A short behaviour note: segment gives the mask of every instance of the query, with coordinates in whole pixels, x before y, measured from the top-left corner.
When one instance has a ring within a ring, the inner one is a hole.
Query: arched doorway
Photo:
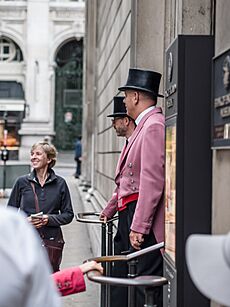
[[[81,135],[82,123],[82,88],[83,66],[83,39],[78,40],[74,39],[61,46],[57,53],[56,60],[57,65],[56,69],[55,102],[55,130],[56,134],[54,139],[54,143],[58,150],[72,150],[77,136]]]

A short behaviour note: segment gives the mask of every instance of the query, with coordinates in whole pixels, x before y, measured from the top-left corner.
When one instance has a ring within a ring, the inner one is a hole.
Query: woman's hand
[[[43,217],[43,226],[47,225],[49,220],[48,215],[44,214]]]
[[[103,273],[103,269],[100,263],[98,263],[94,261],[88,261],[90,262],[85,262],[85,263],[79,266],[79,267],[83,273],[84,274],[90,271],[95,270],[99,271],[102,275]]]
[[[34,227],[38,229],[42,227],[43,226],[47,225],[49,218],[48,220],[48,215],[41,215],[43,216],[35,217],[30,217],[32,216],[27,217],[28,222],[34,226]]]

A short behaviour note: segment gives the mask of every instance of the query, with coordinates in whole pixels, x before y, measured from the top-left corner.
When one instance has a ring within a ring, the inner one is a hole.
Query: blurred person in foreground
[[[0,207],[0,230],[1,234],[0,241],[0,258],[2,278],[0,280],[0,306],[9,307],[13,307],[17,306],[24,307],[39,307],[43,306],[56,307],[61,307],[61,301],[57,289],[61,295],[67,295],[83,291],[85,290],[85,286],[83,274],[91,270],[97,270],[102,273],[102,266],[93,261],[85,263],[77,267],[69,268],[51,275],[51,270],[47,256],[40,244],[39,238],[33,228],[27,223],[24,215],[10,208],[4,208]]]
[[[74,215],[69,190],[65,180],[61,177],[55,174],[53,168],[56,162],[57,152],[55,148],[52,144],[42,141],[36,143],[32,146],[30,155],[31,157],[32,172],[26,175],[19,177],[14,185],[7,205],[24,211],[27,216],[27,221],[36,228],[43,242],[48,242],[46,245],[54,243],[61,247],[53,252],[47,245],[47,250],[52,267],[53,272],[59,271],[64,243],[63,235],[60,226],[70,223]]]
[[[188,268],[191,278],[198,289],[201,293],[216,302],[224,306],[230,306],[230,293],[229,289],[230,281],[230,233],[223,235],[216,235],[198,234],[190,235],[186,243],[186,259]]]
[[[24,216],[12,209],[0,208],[0,230],[1,234],[0,241],[0,253],[1,273],[0,286],[1,290],[0,295],[0,306],[9,307],[13,307],[17,306],[24,307],[40,307],[42,306],[57,307],[61,306],[60,300],[54,284],[50,279],[50,268],[46,256],[36,235],[33,229],[27,222]]]

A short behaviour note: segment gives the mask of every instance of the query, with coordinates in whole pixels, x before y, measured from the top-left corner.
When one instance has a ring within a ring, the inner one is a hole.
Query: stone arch
[[[54,62],[55,64],[55,59],[58,51],[61,47],[61,46],[65,44],[69,41],[73,39],[79,40],[80,39],[84,39],[84,37],[83,33],[75,33],[77,32],[72,30],[70,31],[66,31],[59,34],[55,39],[51,48],[50,57],[50,63],[52,66]]]
[[[23,41],[21,37],[21,36],[16,33],[12,31],[0,29],[0,37],[4,36],[5,37],[10,39],[17,44],[21,51],[22,52],[23,62],[26,62],[26,57],[25,46]]]

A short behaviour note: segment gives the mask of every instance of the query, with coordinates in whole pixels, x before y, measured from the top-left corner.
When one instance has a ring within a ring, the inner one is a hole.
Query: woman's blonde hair
[[[31,151],[35,150],[37,147],[41,147],[43,149],[47,156],[47,158],[51,160],[51,161],[48,166],[49,169],[53,168],[55,166],[57,158],[57,151],[54,145],[51,144],[47,142],[43,141],[38,141],[40,142],[36,142],[31,148]]]

